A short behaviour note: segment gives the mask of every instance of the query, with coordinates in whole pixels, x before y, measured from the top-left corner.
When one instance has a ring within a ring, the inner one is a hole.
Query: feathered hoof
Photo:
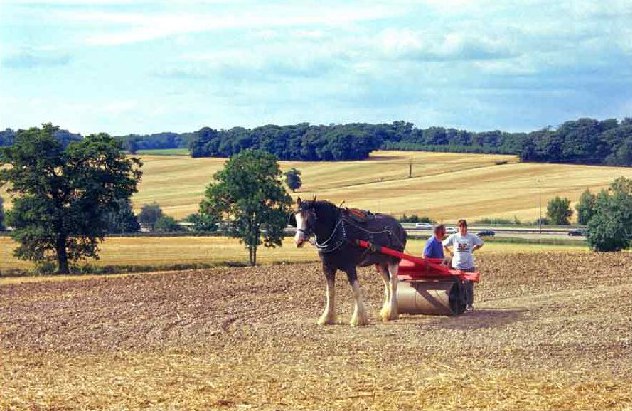
[[[383,307],[381,311],[380,312],[380,318],[381,316],[383,322],[394,321],[398,319],[399,317],[396,307],[395,309],[391,309],[390,307]]]
[[[317,324],[322,326],[323,325],[332,325],[336,324],[336,316],[334,315],[322,314],[320,318],[318,319]]]
[[[359,314],[358,314],[354,312],[351,319],[350,324],[352,326],[367,326],[369,323],[367,315],[365,313]]]

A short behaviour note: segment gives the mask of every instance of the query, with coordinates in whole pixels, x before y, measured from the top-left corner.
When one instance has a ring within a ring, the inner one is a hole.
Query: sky
[[[453,0],[387,1],[187,0],[153,1],[102,0],[51,0],[29,1],[0,0],[0,129],[33,127],[48,122],[85,135],[103,131],[114,135],[194,131],[206,126],[215,128],[252,127],[268,124],[379,122],[408,121],[419,127],[439,126],[482,130],[531,131],[582,117],[602,118],[632,118],[632,0]]]

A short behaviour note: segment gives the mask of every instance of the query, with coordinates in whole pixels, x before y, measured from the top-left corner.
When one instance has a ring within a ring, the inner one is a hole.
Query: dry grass
[[[319,327],[314,324],[323,306],[323,280],[318,264],[248,268],[221,268],[208,270],[0,286],[0,409],[108,409],[204,410],[209,409],[308,410],[421,409],[521,410],[630,409],[632,405],[632,344],[629,331],[632,306],[627,303],[632,287],[630,254],[551,253],[498,255],[493,253],[479,256],[484,280],[477,288],[477,311],[460,317],[404,316],[395,323],[381,324],[375,318],[381,302],[382,285],[372,269],[361,270],[360,278],[371,315],[371,325],[356,329],[346,325]],[[340,320],[347,321],[351,311],[351,295],[345,279],[339,276],[337,283]]]
[[[539,217],[540,194],[544,211],[549,199],[559,194],[577,202],[581,192],[587,188],[596,191],[606,187],[618,176],[632,177],[632,168],[602,167],[552,164],[519,163],[515,156],[471,154],[411,152],[384,152],[374,152],[369,160],[352,162],[281,162],[282,169],[297,168],[302,171],[303,187],[297,195],[308,197],[313,195],[339,203],[344,200],[348,205],[397,215],[414,213],[449,222],[459,218],[479,219],[484,217],[511,218],[515,216],[526,221],[533,221]],[[215,172],[222,168],[225,160],[208,158],[194,159],[187,156],[171,156],[143,155],[144,173],[139,192],[132,198],[137,211],[144,204],[158,202],[167,214],[180,218],[196,211],[205,189]],[[409,164],[413,161],[413,178],[408,178]],[[7,197],[0,188],[0,195]]]
[[[605,187],[618,176],[632,177],[632,169],[626,168],[526,163],[518,163],[515,156],[443,153],[407,152],[375,152],[368,161],[350,162],[281,162],[282,169],[296,167],[302,171],[303,186],[299,194],[308,197],[313,195],[339,203],[345,200],[348,205],[392,214],[413,213],[447,221],[463,217],[473,219],[488,217],[517,218],[532,221],[538,218],[540,194],[545,212],[548,199],[557,195],[569,197],[574,202],[587,187],[594,191]],[[158,202],[168,214],[181,218],[197,210],[198,204],[213,173],[223,167],[224,159],[193,159],[182,156],[143,156],[145,173],[138,194],[133,198],[136,208],[153,201]],[[413,178],[408,178],[410,160],[413,162]]]
[[[236,239],[220,237],[115,237],[107,239],[102,245],[101,260],[88,260],[89,264],[96,266],[133,266],[166,267],[185,264],[198,264],[221,265],[233,263],[246,264],[248,260],[248,254],[243,245]],[[258,251],[258,262],[262,264],[271,264],[316,261],[318,257],[314,248],[310,246],[296,249],[291,238],[287,238],[283,247],[271,248],[260,247]],[[480,251],[484,253],[492,253],[516,251],[537,252],[548,250],[587,250],[582,246],[558,246],[531,244],[489,243]],[[0,270],[16,269],[27,270],[33,268],[33,263],[18,260],[11,255],[15,244],[9,237],[0,237]],[[407,250],[411,253],[419,255],[423,248],[423,240],[409,240]]]

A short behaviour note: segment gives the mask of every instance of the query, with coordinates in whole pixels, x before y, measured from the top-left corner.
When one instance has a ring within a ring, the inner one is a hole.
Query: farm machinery
[[[422,258],[410,255],[393,249],[362,240],[356,240],[357,245],[371,251],[400,258],[398,274],[399,284],[397,290],[398,312],[405,314],[452,315],[462,314],[465,310],[465,288],[462,282],[466,280],[478,282],[480,278],[480,272],[466,272],[450,268],[443,264],[441,259]]]

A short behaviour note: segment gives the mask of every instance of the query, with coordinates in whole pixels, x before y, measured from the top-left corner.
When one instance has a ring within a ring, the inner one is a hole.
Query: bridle
[[[310,204],[309,206],[305,207],[303,206],[299,207],[298,211],[304,219],[305,223],[305,229],[297,227],[297,232],[302,232],[306,242],[314,235],[314,228],[317,217],[314,207]]]
[[[303,234],[304,240],[305,241],[309,242],[317,248],[320,253],[331,253],[338,250],[347,242],[347,238],[345,226],[345,222],[341,215],[338,215],[334,226],[328,238],[324,240],[319,240],[315,235],[315,229],[318,219],[314,203],[312,203],[301,205],[298,210],[305,222],[305,228],[303,229],[297,227],[297,231]]]

